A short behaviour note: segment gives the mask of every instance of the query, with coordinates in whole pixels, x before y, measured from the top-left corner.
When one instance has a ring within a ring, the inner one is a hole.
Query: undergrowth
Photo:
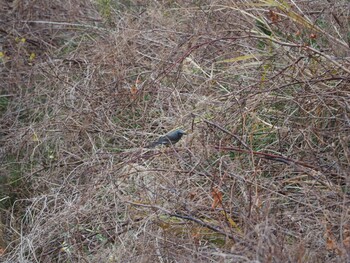
[[[53,1],[39,0],[6,2],[2,15],[0,56],[2,85],[0,96],[0,156],[1,164],[0,209],[0,253],[2,262],[348,262],[350,255],[349,179],[350,163],[350,100],[349,5],[347,1],[326,2],[316,1],[166,1]],[[150,149],[144,147],[166,132],[180,128],[188,132],[175,146]]]

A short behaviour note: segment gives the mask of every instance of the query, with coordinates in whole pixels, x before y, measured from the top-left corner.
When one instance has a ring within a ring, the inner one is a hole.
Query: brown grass
[[[326,2],[312,1],[269,4],[261,1],[118,1],[52,1],[40,0],[7,2],[1,13],[3,23],[0,27],[2,89],[0,95],[0,152],[1,170],[0,203],[1,207],[0,252],[2,262],[348,262],[350,258],[349,176],[350,170],[350,100],[349,5],[346,1]],[[142,148],[163,133],[179,127],[186,129],[189,134],[173,147],[150,149]]]

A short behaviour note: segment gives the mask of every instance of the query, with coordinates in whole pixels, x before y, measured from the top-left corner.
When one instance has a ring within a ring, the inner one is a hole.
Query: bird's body
[[[163,136],[162,136],[156,141],[147,146],[147,148],[153,148],[158,145],[167,145],[165,146],[173,145],[179,141],[182,137],[182,136],[186,134],[186,132],[180,129],[173,131]]]

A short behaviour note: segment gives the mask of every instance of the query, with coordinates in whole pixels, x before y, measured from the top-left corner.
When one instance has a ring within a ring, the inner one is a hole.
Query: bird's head
[[[186,131],[182,130],[183,129],[178,129],[177,132],[178,135],[183,136],[181,135],[186,135],[187,134]]]
[[[181,129],[176,129],[178,130],[175,130],[165,135],[165,137],[174,143],[178,142],[182,137],[182,136],[186,134],[186,132],[185,131]]]

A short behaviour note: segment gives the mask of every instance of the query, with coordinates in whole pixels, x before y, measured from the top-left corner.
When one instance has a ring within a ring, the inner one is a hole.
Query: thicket
[[[56,1],[38,0],[34,1],[5,1],[1,10],[0,41],[1,84],[0,103],[0,210],[0,260],[4,262],[348,262],[350,258],[350,178],[350,30],[349,1],[186,1],[86,0]],[[159,136],[177,128],[185,129],[188,134],[173,147],[143,148]]]

